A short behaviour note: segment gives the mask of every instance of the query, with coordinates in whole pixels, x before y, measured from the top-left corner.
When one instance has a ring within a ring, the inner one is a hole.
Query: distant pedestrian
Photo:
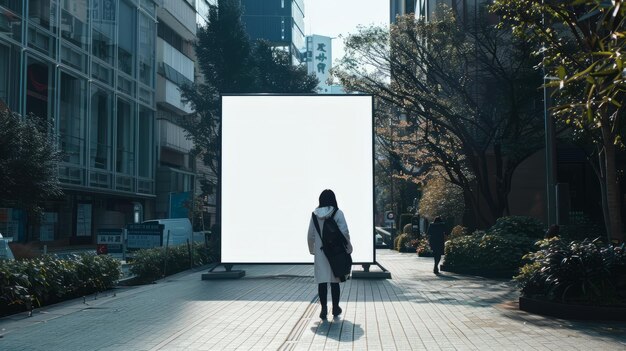
[[[428,236],[429,244],[433,253],[434,261],[434,265],[433,274],[439,274],[439,265],[441,257],[444,253],[444,242],[445,224],[440,217],[436,217],[433,223],[430,224],[428,228]]]
[[[339,305],[340,289],[339,285],[340,279],[334,275],[329,262],[325,254],[322,250],[322,236],[325,220],[332,217],[346,240],[346,252],[351,255],[353,249],[350,240],[348,227],[343,213],[338,207],[336,197],[332,190],[326,189],[319,195],[319,205],[313,212],[319,225],[319,232],[316,228],[313,216],[311,218],[308,230],[308,244],[310,253],[314,256],[314,271],[315,281],[318,285],[318,290],[321,307],[320,319],[327,319],[327,283],[331,284],[332,310],[333,316],[338,316],[343,312]]]

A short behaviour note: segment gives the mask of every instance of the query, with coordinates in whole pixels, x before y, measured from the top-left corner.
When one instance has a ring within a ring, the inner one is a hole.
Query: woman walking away
[[[315,281],[318,285],[319,300],[322,308],[319,316],[322,320],[327,318],[327,283],[330,283],[331,288],[332,306],[332,314],[336,317],[343,313],[339,305],[340,288],[339,286],[340,278],[334,276],[329,262],[322,249],[322,235],[325,221],[332,217],[346,240],[346,251],[350,254],[353,249],[351,244],[347,224],[343,212],[338,209],[337,201],[333,190],[326,189],[319,195],[319,206],[315,209],[313,213],[317,220],[320,230],[316,229],[315,220],[312,215],[308,230],[308,244],[310,253],[314,256],[314,271]]]
[[[433,253],[434,259],[434,274],[439,274],[439,270],[438,266],[441,259],[441,257],[444,253],[444,237],[445,225],[442,221],[440,217],[436,217],[433,223],[429,225],[428,230],[428,236],[429,244]]]

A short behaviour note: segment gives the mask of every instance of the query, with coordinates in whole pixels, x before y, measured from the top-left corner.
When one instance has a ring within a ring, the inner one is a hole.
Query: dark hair
[[[434,223],[441,223],[442,221],[441,217],[437,216],[434,220]]]
[[[332,207],[338,208],[336,197],[333,191],[329,189],[323,190],[319,197],[319,207],[334,206]]]

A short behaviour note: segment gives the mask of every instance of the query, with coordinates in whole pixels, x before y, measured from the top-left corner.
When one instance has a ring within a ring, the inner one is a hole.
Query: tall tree
[[[60,159],[60,153],[56,149],[54,141],[48,132],[47,125],[38,118],[31,116],[24,118],[5,109],[0,106],[0,207],[13,207],[25,210],[36,219],[42,212],[42,206],[43,201],[57,197],[62,194],[58,179],[58,163]]]
[[[558,79],[546,85],[555,88],[553,95],[556,106],[551,110],[577,134],[583,139],[591,141],[594,152],[590,161],[600,181],[605,224],[609,238],[624,241],[621,213],[621,203],[616,158],[618,150],[624,148],[625,118],[624,102],[626,98],[626,72],[623,61],[626,45],[626,10],[623,1],[585,0],[495,0],[493,10],[502,16],[502,28],[512,28],[514,33],[524,40],[536,43],[536,59],[544,68],[547,74]]]
[[[528,55],[528,46],[485,22],[483,16],[474,22],[462,25],[449,9],[442,7],[435,18],[428,21],[410,16],[399,17],[396,25],[392,25],[390,31],[374,27],[362,29],[360,33],[350,36],[346,42],[346,55],[335,73],[345,87],[353,91],[367,92],[376,96],[381,103],[397,110],[391,118],[393,128],[381,126],[382,133],[388,130],[387,145],[409,165],[404,170],[406,177],[417,175],[416,181],[421,181],[428,172],[423,172],[435,165],[452,182],[463,189],[466,212],[464,222],[471,226],[486,227],[508,211],[508,199],[513,173],[519,164],[540,148],[542,135],[540,115],[534,103],[539,97],[536,87],[540,82],[540,76],[533,71]],[[378,121],[390,122],[389,115],[379,117]]]
[[[241,6],[239,0],[219,0],[217,5],[209,5],[208,26],[199,28],[195,47],[201,75],[196,83],[181,88],[185,101],[189,103],[195,112],[183,118],[181,122],[194,143],[198,155],[202,156],[203,161],[214,174],[201,182],[203,192],[216,194],[218,222],[220,217],[220,171],[219,167],[221,140],[220,128],[221,94],[226,93],[313,93],[318,83],[316,78],[308,75],[304,67],[293,67],[288,54],[272,47],[266,42],[251,43],[241,20]]]

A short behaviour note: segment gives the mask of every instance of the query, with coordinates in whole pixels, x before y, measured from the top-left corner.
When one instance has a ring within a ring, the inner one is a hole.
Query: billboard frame
[[[371,147],[372,155],[371,163],[372,175],[372,185],[371,189],[372,203],[372,220],[375,219],[376,206],[374,184],[375,186],[375,123],[375,111],[374,96],[371,94],[329,94],[304,93],[299,94],[293,93],[243,93],[239,94],[231,93],[222,93],[220,97],[219,122],[219,143],[220,147],[218,165],[219,174],[218,181],[218,185],[220,193],[219,202],[219,214],[220,236],[222,236],[222,219],[223,213],[221,204],[223,195],[222,186],[223,139],[222,138],[223,114],[222,110],[224,97],[241,97],[250,96],[257,97],[261,96],[284,97],[345,97],[354,96],[371,98],[371,137],[372,143]],[[313,262],[308,263],[304,262],[225,262],[221,260],[222,242],[220,238],[220,262],[209,271],[212,272],[217,266],[221,265],[225,266],[228,272],[233,265],[313,265]],[[379,266],[384,272],[388,271],[376,261],[375,227],[372,227],[372,262],[353,262],[353,265],[362,265],[365,271],[369,271],[369,266],[373,264]]]

